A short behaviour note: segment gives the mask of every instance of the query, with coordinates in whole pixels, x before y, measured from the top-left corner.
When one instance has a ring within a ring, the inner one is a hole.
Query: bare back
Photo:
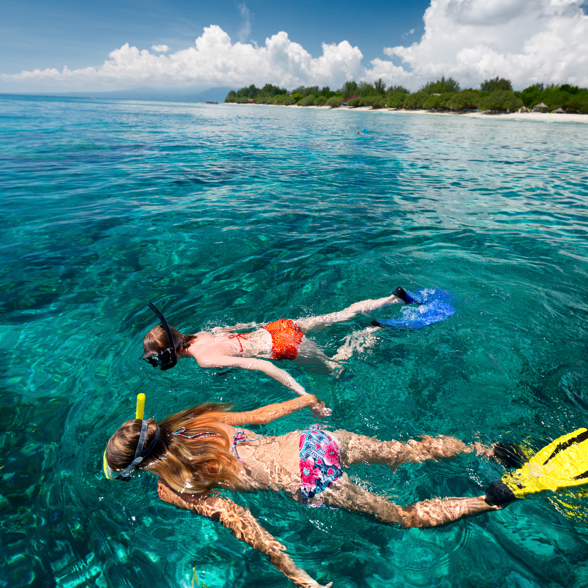
[[[252,431],[239,428],[239,431],[243,431],[248,439],[258,439],[237,444],[236,451],[241,464],[238,470],[238,481],[234,487],[236,491],[245,492],[268,491],[268,490],[285,491],[293,497],[298,498],[300,486],[300,471],[298,449],[300,431],[294,431],[278,437],[271,436],[263,437]]]
[[[222,331],[214,333],[208,332],[200,332],[186,351],[196,360],[200,367],[217,367],[219,357],[234,357],[249,358],[258,357],[267,358],[271,357],[272,343],[271,335],[262,329],[248,333],[238,334]]]

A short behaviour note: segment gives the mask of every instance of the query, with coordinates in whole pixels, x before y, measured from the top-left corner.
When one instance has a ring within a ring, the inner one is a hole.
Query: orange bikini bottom
[[[272,359],[279,360],[287,359],[292,360],[296,358],[298,352],[298,348],[303,338],[303,333],[296,323],[290,319],[280,319],[262,327],[269,332],[272,338]]]

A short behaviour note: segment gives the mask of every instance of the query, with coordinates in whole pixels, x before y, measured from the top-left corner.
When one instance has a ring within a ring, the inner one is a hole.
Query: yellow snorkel
[[[136,414],[136,419],[143,420],[144,415],[145,401],[146,397],[144,393],[140,393],[137,395]],[[108,480],[116,480],[117,474],[112,470],[108,464],[106,456],[106,449],[103,454],[103,469],[105,476]]]
[[[143,420],[144,416],[145,398],[146,398],[144,393],[137,394],[136,416],[135,418],[138,419]]]

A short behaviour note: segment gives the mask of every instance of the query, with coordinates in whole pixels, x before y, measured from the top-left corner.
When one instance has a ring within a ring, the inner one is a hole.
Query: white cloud
[[[328,85],[335,89],[349,79],[374,81],[381,77],[387,84],[402,84],[412,89],[442,75],[455,77],[464,86],[477,87],[482,80],[497,76],[509,77],[518,88],[537,82],[575,84],[588,87],[588,18],[582,10],[583,0],[433,0],[424,15],[425,30],[420,40],[410,45],[384,48],[386,58],[377,58],[364,66],[362,52],[347,41],[322,45],[322,55],[314,57],[299,44],[290,40],[287,33],[282,31],[266,39],[264,45],[232,41],[227,33],[215,25],[206,27],[193,46],[171,53],[166,45],[154,45],[151,52],[126,44],[110,53],[109,58],[100,66],[72,70],[68,68],[27,71],[0,77],[4,83],[28,85],[53,91],[96,89],[102,90],[128,88],[135,86],[196,87],[262,85],[268,82],[289,88],[301,85]],[[249,11],[244,2],[238,6],[243,18],[241,39],[249,36],[251,29]]]
[[[240,42],[245,42],[249,37],[251,33],[250,12],[244,1],[243,3],[237,5],[242,19],[243,20],[241,28],[238,34]]]
[[[403,62],[403,73],[393,69],[391,73],[405,79],[412,88],[440,75],[456,77],[463,85],[477,86],[482,80],[497,76],[505,77],[513,81],[514,87],[522,87],[536,82],[555,83],[567,82],[588,87],[588,19],[581,7],[585,0],[459,0],[433,0],[424,15],[425,31],[420,41],[407,47],[401,46],[384,49],[385,55],[398,58]],[[390,61],[374,60],[368,78],[390,76]]]
[[[45,82],[57,91],[61,88],[90,89],[106,89],[136,86],[198,86],[202,87],[223,86],[239,87],[253,83],[260,85],[271,83],[292,88],[301,84],[339,86],[348,79],[360,79],[365,70],[361,64],[363,56],[359,48],[353,47],[346,41],[336,44],[323,44],[323,54],[315,59],[299,44],[291,41],[284,31],[266,39],[264,47],[238,42],[232,43],[229,35],[218,26],[210,25],[196,41],[194,46],[168,55],[151,53],[126,44],[112,52],[102,66],[71,70],[65,66],[61,71],[54,68],[44,70],[24,71],[18,74],[1,76],[5,80],[24,82]]]

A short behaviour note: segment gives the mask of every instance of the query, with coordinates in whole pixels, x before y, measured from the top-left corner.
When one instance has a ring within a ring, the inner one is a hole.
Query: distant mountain
[[[203,102],[212,101],[223,102],[227,94],[233,88],[227,87],[218,87],[208,89],[203,91],[199,88],[156,89],[154,88],[141,88],[108,92],[74,92],[55,94],[44,93],[45,95],[96,98],[103,98],[133,100],[165,101],[178,102]]]

